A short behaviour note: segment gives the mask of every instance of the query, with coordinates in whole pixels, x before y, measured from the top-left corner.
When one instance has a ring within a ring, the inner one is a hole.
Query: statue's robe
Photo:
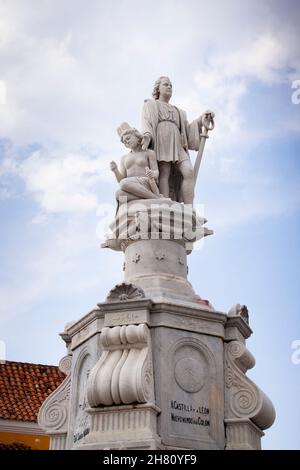
[[[197,151],[199,149],[200,141],[200,130],[199,124],[197,119],[188,124],[186,112],[174,106],[179,113],[180,121],[180,126],[181,140],[182,146],[188,154],[188,149]],[[149,134],[151,137],[150,147],[155,151],[156,147],[156,135],[157,127],[159,122],[157,105],[155,100],[145,100],[142,113],[142,120],[141,129],[143,134]]]
[[[142,119],[141,130],[143,135],[148,134],[151,138],[149,148],[153,149],[157,155],[159,154],[157,133],[158,125],[164,125],[159,119],[159,114],[157,100],[145,100],[142,113]],[[194,150],[198,151],[200,143],[200,137],[201,129],[198,120],[188,123],[186,113],[182,110],[174,106],[174,108],[178,111],[179,119],[180,144],[187,156],[189,160],[189,155],[188,150]],[[180,192],[182,177],[177,164],[172,164],[172,168],[169,181],[170,191],[170,197],[175,200],[180,201],[182,200]],[[175,157],[172,161],[176,161]]]

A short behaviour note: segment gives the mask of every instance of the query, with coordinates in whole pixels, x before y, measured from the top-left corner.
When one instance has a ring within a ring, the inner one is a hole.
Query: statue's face
[[[125,134],[122,139],[124,144],[126,147],[131,149],[136,147],[138,143],[138,138],[135,134],[134,132],[129,132]]]
[[[161,80],[159,87],[159,94],[165,96],[171,97],[172,95],[172,84],[170,80],[166,77]]]

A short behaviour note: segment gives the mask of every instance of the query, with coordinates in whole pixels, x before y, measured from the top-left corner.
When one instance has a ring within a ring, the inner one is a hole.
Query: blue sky
[[[109,170],[109,161],[120,157],[124,152],[115,129],[124,119],[138,128],[143,100],[151,96],[153,81],[162,74],[170,75],[174,89],[173,102],[187,111],[190,121],[208,108],[216,112],[216,128],[207,143],[197,185],[196,202],[203,205],[208,224],[216,233],[189,257],[189,278],[197,292],[212,303],[216,309],[227,312],[235,302],[248,305],[253,333],[247,345],[258,363],[249,375],[273,400],[277,413],[276,422],[263,439],[264,449],[300,449],[300,366],[292,363],[292,341],[300,339],[299,294],[300,126],[300,105],[292,103],[292,83],[300,78],[299,28],[300,6],[298,1],[227,0],[223,1],[146,1],[58,0],[0,0],[0,216],[1,220],[0,339],[6,343],[7,359],[56,364],[64,354],[64,346],[58,335],[66,323],[79,318],[105,297],[110,289],[122,279],[122,255],[100,249],[104,221],[109,220],[116,184]]]

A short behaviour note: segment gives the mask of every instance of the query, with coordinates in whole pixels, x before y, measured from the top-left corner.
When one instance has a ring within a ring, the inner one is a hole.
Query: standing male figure
[[[172,84],[169,78],[162,76],[155,82],[152,95],[155,100],[145,100],[142,115],[142,131],[143,135],[142,148],[146,149],[149,147],[154,149],[159,167],[159,188],[164,197],[169,197],[170,193],[170,187],[169,182],[172,169],[181,174],[182,178],[182,182],[180,190],[180,195],[176,194],[175,199],[180,200],[187,204],[192,204],[194,197],[194,170],[187,150],[198,150],[200,144],[201,122],[201,117],[189,124],[185,112],[169,103],[172,95]],[[174,177],[172,182],[174,186]]]

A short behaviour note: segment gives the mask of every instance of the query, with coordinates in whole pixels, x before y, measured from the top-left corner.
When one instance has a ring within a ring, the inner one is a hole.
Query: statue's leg
[[[119,189],[116,193],[116,198],[119,203],[120,201],[121,196],[122,198],[126,197],[127,198],[127,202],[133,200],[137,199],[137,197],[133,194],[131,194],[121,189]],[[124,199],[123,200],[124,202]]]
[[[171,168],[171,162],[165,162],[163,161],[158,163],[159,165],[159,188],[160,192],[164,197],[168,198],[169,196],[169,179]]]
[[[194,194],[194,172],[193,167],[190,160],[189,159],[182,161],[178,166],[178,168],[181,173],[183,177],[182,187],[181,189],[184,203],[187,204],[193,204]]]
[[[124,192],[129,193],[134,196],[132,199],[138,199],[136,198],[147,199],[153,199],[160,198],[160,195],[154,194],[151,190],[146,188],[143,184],[138,182],[135,178],[129,178],[131,177],[121,180],[120,185],[121,188]]]

